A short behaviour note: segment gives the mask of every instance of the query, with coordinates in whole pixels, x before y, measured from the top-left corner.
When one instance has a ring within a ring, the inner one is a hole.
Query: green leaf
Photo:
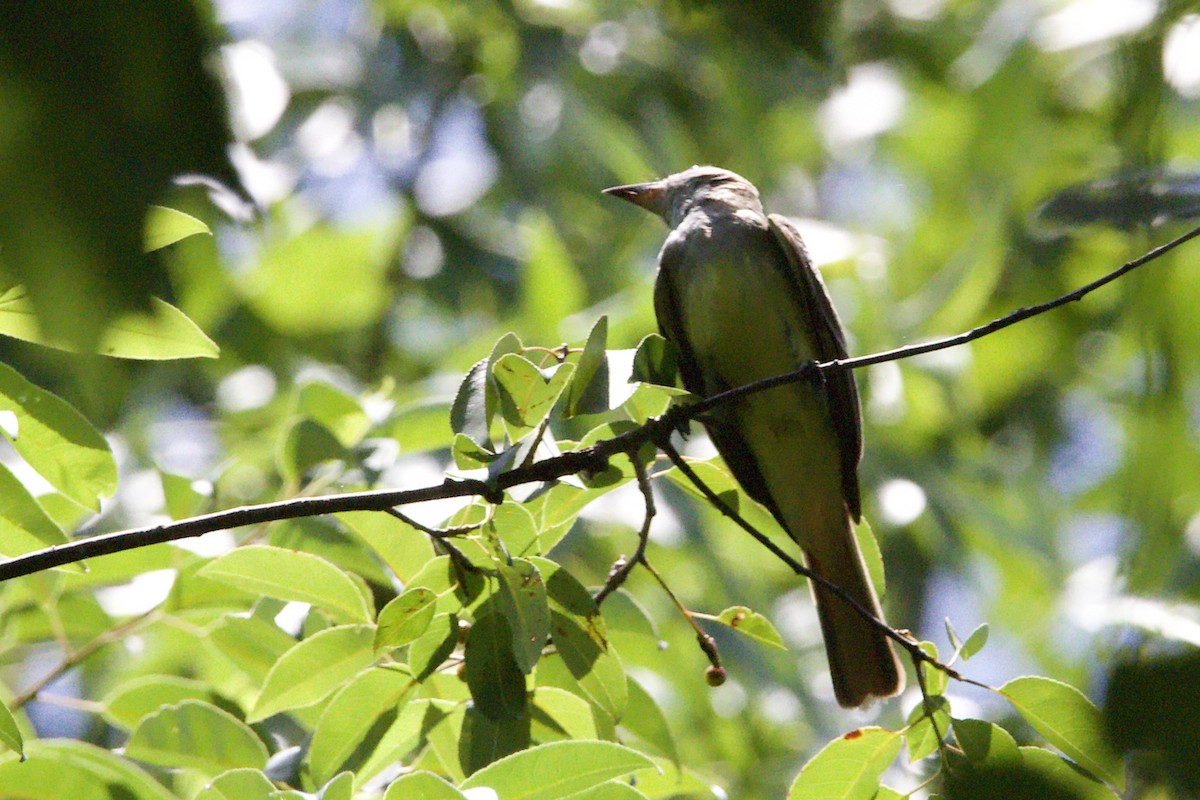
[[[167,360],[197,358],[215,358],[219,356],[220,349],[195,323],[176,307],[157,298],[151,298],[148,312],[128,313],[117,318],[106,328],[96,352],[102,355],[137,360]]]
[[[922,662],[920,666],[924,673],[926,691],[931,695],[939,695],[943,694],[948,684],[948,674],[926,662]],[[921,651],[933,658],[938,660],[939,652],[935,643],[924,641],[919,644]]]
[[[537,686],[532,697],[532,736],[538,743],[568,739],[598,739],[615,740],[615,730],[610,726],[604,731],[598,724],[599,716],[587,700],[569,691],[553,686]]]
[[[391,600],[381,611],[378,620],[378,628],[375,635],[375,647],[376,651],[408,644],[423,634],[433,619],[436,607],[437,597],[434,592],[424,587],[416,586],[407,588],[402,594]]]
[[[512,652],[512,635],[505,617],[496,611],[479,616],[469,630],[465,646],[465,677],[477,710],[494,720],[507,717],[514,718],[524,714],[526,702],[525,680]]]
[[[416,681],[423,681],[435,672],[453,652],[459,641],[459,624],[457,615],[452,613],[438,613],[433,619],[424,633],[410,645],[408,653],[408,665]]]
[[[470,368],[460,384],[450,411],[450,425],[452,432],[463,436],[479,447],[490,446],[490,430],[491,412],[488,401],[489,384],[488,359],[481,359]]]
[[[0,746],[24,756],[24,746],[23,739],[16,721],[6,703],[0,703]]]
[[[263,772],[257,769],[239,768],[221,774],[208,783],[202,791],[196,796],[195,800],[274,800],[276,788]]]
[[[109,750],[79,741],[61,740],[33,740],[26,745],[24,762],[13,758],[0,764],[0,797],[27,800],[109,800],[115,798],[136,798],[140,800],[178,800],[177,796],[168,790],[130,759],[119,756]]]
[[[968,759],[975,762],[991,761],[996,763],[1005,762],[1016,763],[1020,761],[1021,756],[1016,742],[1008,732],[993,723],[974,719],[954,719],[953,724],[953,731],[960,748]]]
[[[100,355],[137,360],[170,360],[202,357],[215,359],[219,354],[219,348],[195,323],[176,307],[157,298],[150,298],[147,310],[126,312],[110,321],[102,331],[94,352]],[[43,333],[36,316],[34,307],[24,287],[17,285],[0,292],[0,333],[24,341],[74,353],[85,352],[70,341],[54,338]]]
[[[276,461],[280,473],[290,480],[297,481],[301,480],[309,470],[324,462],[346,460],[350,454],[332,432],[316,421],[304,418],[294,419],[278,442]]]
[[[947,800],[1006,800],[1010,798],[1036,798],[1040,800],[1118,800],[1118,794],[1074,764],[1045,749],[1033,747],[1021,747],[1016,754],[1017,758],[1000,761],[964,762],[947,771],[943,788]]]
[[[910,763],[915,762],[937,751],[940,744],[949,733],[951,720],[949,703],[944,696],[930,696],[927,700],[917,704],[909,715],[904,732]]]
[[[634,381],[668,387],[675,387],[678,375],[677,356],[674,346],[663,337],[657,334],[649,334],[640,341],[636,349],[630,381]]]
[[[601,316],[590,332],[576,366],[575,371],[568,389],[564,416],[570,417],[582,414],[602,413],[611,409],[609,387],[610,378],[607,355],[607,316]]]
[[[646,795],[636,789],[627,782],[615,781],[609,781],[579,793],[571,795],[571,800],[635,800],[645,800]]]
[[[9,366],[0,363],[0,412],[10,412],[15,418],[15,426],[4,425],[4,433],[24,460],[58,491],[80,505],[93,511],[100,510],[99,498],[113,495],[117,484],[117,468],[107,441],[84,417],[67,402],[31,383]]]
[[[865,517],[854,525],[854,533],[870,578],[878,596],[881,600],[886,597],[886,579],[883,559],[877,540],[869,523]]]
[[[402,698],[417,685],[409,675],[397,668],[373,667],[361,672],[339,689],[322,712],[313,730],[306,760],[314,781],[322,784],[343,769],[354,769],[368,757],[377,745],[382,726],[390,726],[400,711]]]
[[[15,556],[49,547],[66,543],[68,539],[18,479],[4,466],[0,464],[0,556]],[[70,565],[70,569],[81,571],[80,565]]]
[[[738,511],[741,504],[740,488],[725,464],[721,459],[701,460],[686,457],[684,460],[697,476],[707,486],[734,511]],[[709,502],[687,475],[674,466],[662,473],[665,477],[689,495],[705,504]]]
[[[240,767],[261,768],[265,766],[268,753],[264,744],[248,726],[227,712],[203,701],[187,700],[176,705],[168,706],[144,718],[131,733],[125,751],[127,757],[164,767],[196,769],[209,777]]]
[[[383,800],[467,800],[465,796],[442,778],[430,772],[418,771],[401,776],[390,784]]]
[[[458,433],[453,437],[451,450],[455,466],[463,470],[475,469],[488,466],[497,460],[498,454],[484,447],[464,433]]]
[[[373,619],[373,610],[355,582],[339,568],[325,559],[308,553],[263,545],[251,545],[238,548],[214,560],[201,569],[197,575],[255,594],[260,594],[288,601],[305,602],[324,609],[340,619],[351,621],[369,621]]]
[[[494,719],[485,715],[476,707],[466,707],[463,714],[461,731],[457,740],[457,754],[464,774],[471,774],[504,757],[527,749],[531,743],[531,715],[523,714],[519,717],[502,717]]]
[[[296,414],[313,420],[333,434],[340,444],[346,447],[352,447],[360,443],[371,426],[371,421],[356,398],[332,385],[321,381],[312,381],[300,386],[296,402]]]
[[[678,750],[666,718],[658,704],[639,682],[630,676],[627,681],[628,691],[628,700],[621,722],[622,726],[666,757],[678,768],[680,764]]]
[[[113,689],[103,701],[105,717],[110,723],[131,731],[143,718],[164,706],[178,704],[185,700],[197,700],[211,703],[215,696],[205,683],[172,675],[147,675],[123,682]]]
[[[355,772],[360,783],[372,779],[383,771],[393,769],[395,764],[421,745],[428,728],[426,724],[430,710],[435,703],[441,703],[445,701],[431,701],[427,699],[415,699],[402,705],[397,716],[378,738],[374,745],[373,751]]]
[[[284,632],[270,620],[255,616],[248,617],[226,616],[210,631],[209,640],[232,664],[245,673],[257,684],[264,678],[281,656],[296,644],[295,640]]]
[[[499,392],[500,409],[506,422],[517,429],[537,427],[549,412],[564,390],[575,367],[569,363],[558,364],[545,370],[539,369],[533,362],[521,355],[511,353],[499,357],[492,369]]]
[[[342,772],[323,785],[318,793],[318,799],[323,800],[351,800],[354,787],[354,775],[349,772]],[[296,792],[297,800],[308,800],[306,795]]]
[[[175,521],[200,514],[202,510],[211,500],[211,491],[205,493],[197,489],[197,482],[187,477],[166,472],[159,470],[159,476],[162,484],[167,512]]]
[[[172,208],[151,204],[145,220],[144,249],[149,252],[168,246],[192,235],[211,234],[209,227],[197,218]]]
[[[335,518],[370,546],[402,583],[409,585],[413,576],[434,558],[433,547],[428,536],[391,515],[374,511],[355,511],[336,514]]]
[[[1069,757],[1094,774],[1118,787],[1123,788],[1123,772],[1120,762],[1111,751],[1105,739],[1101,712],[1078,690],[1064,683],[1039,676],[1026,676],[1009,681],[998,690],[1035,730]]]
[[[498,537],[503,543],[506,552],[514,556],[528,557],[539,554],[544,551],[539,541],[539,533],[533,515],[523,504],[505,503],[494,509],[484,529],[488,534]]]
[[[654,764],[650,759],[634,750],[613,743],[597,741],[563,741],[544,744],[506,757],[471,775],[462,785],[463,790],[479,787],[490,787],[503,800],[558,800]]]
[[[987,623],[982,623],[971,633],[963,644],[959,652],[964,660],[968,660],[980,651],[986,643],[988,639],[989,627]]]
[[[695,616],[717,621],[760,643],[778,650],[783,650],[787,649],[779,633],[768,619],[759,613],[744,606],[736,606],[725,609],[716,616],[697,614]]]
[[[1119,795],[1106,785],[1054,753],[1038,747],[1024,746],[1020,748],[1022,764],[1029,773],[1042,776],[1054,788],[1065,794],[1069,792],[1072,800],[1120,800]],[[1035,796],[1026,793],[1026,797]]]
[[[268,674],[248,721],[257,722],[282,711],[316,704],[371,664],[375,658],[373,646],[374,626],[358,625],[327,628],[298,643],[278,660]]]
[[[877,727],[867,727],[850,732],[830,742],[805,765],[792,784],[787,795],[788,800],[871,800],[879,789],[881,775],[893,763],[901,748],[903,741],[900,734]]]
[[[615,651],[607,640],[603,618],[587,590],[567,571],[548,559],[532,558],[532,562],[539,568],[546,586],[551,612],[551,635],[559,657],[588,698],[615,721],[620,721],[624,712],[628,696],[625,671]]]
[[[498,568],[500,590],[498,594],[500,611],[507,621],[512,634],[512,653],[519,669],[525,674],[529,674],[537,663],[550,635],[550,613],[545,586],[537,567],[527,560],[514,558],[511,565],[502,563]]]

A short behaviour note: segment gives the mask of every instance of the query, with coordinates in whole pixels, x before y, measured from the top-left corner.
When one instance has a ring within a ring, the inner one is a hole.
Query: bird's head
[[[622,198],[656,214],[674,228],[691,209],[708,204],[719,204],[737,209],[748,208],[761,212],[762,208],[757,189],[747,180],[734,172],[713,166],[694,166],[690,169],[650,182],[612,187],[602,191],[607,194]]]

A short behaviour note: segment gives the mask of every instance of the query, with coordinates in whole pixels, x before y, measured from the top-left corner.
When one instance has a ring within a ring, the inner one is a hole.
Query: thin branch
[[[863,356],[820,362],[808,362],[796,371],[737,387],[701,400],[688,407],[688,419],[735,399],[768,389],[812,379],[817,371],[835,371],[859,368],[912,357],[965,344],[997,332],[1014,324],[1074,302],[1136,269],[1159,258],[1174,249],[1200,235],[1199,226],[1154,249],[1076,290],[1035,306],[1019,308],[1012,312],[961,334]]]
[[[496,504],[503,500],[505,490],[522,484],[550,481],[572,474],[603,471],[612,455],[635,452],[644,442],[664,442],[672,431],[714,407],[751,394],[814,377],[818,371],[852,369],[918,355],[967,343],[1029,318],[1077,300],[1200,235],[1199,226],[1077,290],[1037,306],[1020,309],[960,335],[865,356],[819,363],[809,362],[796,371],[739,387],[685,406],[676,406],[643,426],[594,445],[505,472],[488,481],[447,479],[440,485],[411,490],[380,490],[325,496],[299,498],[220,511],[172,523],[108,533],[21,555],[0,563],[0,582],[95,557],[192,537],[219,530],[290,519],[354,511],[386,511],[394,507],[439,499],[480,496]],[[799,573],[820,581],[789,557],[783,560]],[[783,552],[764,542],[778,557]]]
[[[162,610],[156,607],[124,622],[98,635],[74,651],[67,652],[59,663],[23,691],[13,696],[7,706],[12,710],[17,710],[36,698],[43,689],[102,648],[120,640],[126,635],[159,615]]]
[[[907,651],[918,671],[918,681],[924,686],[923,676],[919,672],[921,662],[927,663],[956,680],[988,689],[992,687],[964,676],[950,666],[930,656],[921,649],[918,641],[893,628],[855,600],[841,587],[808,568],[799,562],[737,513],[707,486],[669,442],[662,442],[658,445],[668,457],[689,479],[711,504],[725,516],[731,519],[796,573],[820,585],[831,592],[865,619]]]
[[[606,597],[622,585],[636,565],[645,561],[645,552],[648,542],[651,523],[657,512],[649,479],[645,466],[641,460],[635,456],[630,458],[634,468],[639,488],[644,496],[645,512],[643,523],[639,533],[638,544],[632,557],[619,560],[612,570],[606,582],[593,598],[596,605],[600,605]]]

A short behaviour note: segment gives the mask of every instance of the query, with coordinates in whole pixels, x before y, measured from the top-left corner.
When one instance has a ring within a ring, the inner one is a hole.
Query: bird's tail
[[[840,705],[849,708],[861,706],[874,697],[884,698],[898,694],[904,688],[904,675],[887,636],[840,597],[828,589],[811,582],[827,653],[836,697]],[[813,571],[844,590],[857,604],[882,620],[883,615],[848,518],[843,516],[845,527],[844,536],[822,537],[819,553],[814,547],[806,553],[809,566]]]

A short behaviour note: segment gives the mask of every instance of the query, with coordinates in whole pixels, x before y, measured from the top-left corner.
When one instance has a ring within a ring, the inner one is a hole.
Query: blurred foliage
[[[1191,3],[827,2],[325,0],[259,5],[194,3],[6,4],[0,19],[0,327],[36,317],[40,329],[22,337],[94,352],[122,316],[173,303],[174,351],[142,335],[124,359],[77,355],[5,338],[0,431],[16,445],[3,456],[0,544],[4,554],[211,509],[359,488],[437,485],[448,470],[577,446],[663,410],[669,392],[622,383],[653,320],[651,274],[664,231],[598,191],[708,162],[739,171],[759,185],[769,209],[798,218],[859,354],[959,331],[1074,288],[1165,240],[1191,217],[1200,140],[1197,17]],[[457,585],[423,532],[378,514],[295,521],[201,538],[195,550],[164,544],[6,583],[0,601],[9,719],[0,714],[0,743],[29,757],[0,764],[0,786],[61,786],[62,797],[104,797],[95,776],[127,797],[268,796],[270,779],[349,798],[342,768],[377,777],[397,762],[417,770],[393,787],[453,798],[481,766],[495,782],[528,780],[536,742],[569,764],[622,764],[590,790],[598,797],[702,796],[714,784],[732,797],[796,796],[845,747],[887,786],[908,792],[939,768],[938,737],[954,744],[937,790],[951,797],[997,797],[996,785],[1048,796],[1109,797],[1122,790],[1097,731],[1109,719],[1114,750],[1129,755],[1126,797],[1187,795],[1196,775],[1173,768],[1195,714],[1170,698],[1200,693],[1192,663],[1200,572],[1200,315],[1200,271],[1191,245],[1072,305],[962,348],[860,372],[865,414],[864,506],[888,570],[888,619],[953,653],[941,630],[989,624],[986,646],[963,648],[965,675],[998,686],[1029,673],[1017,701],[952,681],[923,717],[917,693],[855,714],[835,708],[807,592],[786,569],[671,479],[659,481],[649,559],[717,641],[730,680],[712,690],[693,633],[643,570],[595,614],[572,587],[600,585],[619,554],[632,552],[643,509],[629,464],[503,504],[464,552],[497,573],[486,591]],[[609,631],[590,668],[515,640],[513,623],[545,630],[511,590],[539,575],[551,618]],[[790,648],[780,652],[719,623],[744,609]],[[155,239],[151,202],[189,213],[201,227]],[[473,513],[448,504],[412,511],[427,525],[459,524]],[[234,543],[301,553],[264,562],[229,562]],[[436,667],[460,656],[459,623],[477,623],[462,679]],[[254,197],[257,213],[205,181],[168,182],[182,172],[200,172]],[[497,449],[539,429],[550,418],[552,438],[502,455]],[[537,688],[523,716],[504,716],[522,680]],[[24,692],[61,662],[63,675],[35,701]],[[221,75],[232,117],[234,169],[215,74]],[[633,748],[572,750],[563,745],[615,737]],[[465,374],[478,391],[460,402],[453,436],[451,405]],[[1138,661],[1161,650],[1185,652],[1178,662]],[[768,517],[742,497],[741,513],[766,526]],[[638,770],[637,789],[610,782]],[[699,434],[687,452],[708,456]]]

